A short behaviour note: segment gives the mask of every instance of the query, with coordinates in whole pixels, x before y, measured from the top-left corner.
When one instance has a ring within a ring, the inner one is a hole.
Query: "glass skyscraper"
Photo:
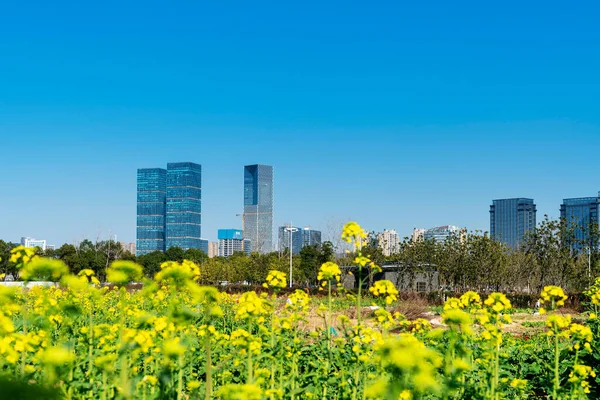
[[[166,170],[160,168],[138,169],[137,178],[137,232],[136,255],[142,255],[154,251],[164,251],[171,247],[177,246],[185,250],[195,248],[208,252],[208,242],[201,239],[201,165],[185,162],[183,163],[169,163]]]
[[[598,197],[572,198],[563,200],[563,203],[560,208],[560,215],[567,223],[576,225],[574,227],[575,238],[583,243],[583,247],[588,240],[588,236],[587,232],[591,223],[600,224],[599,216],[600,204],[600,192]]]
[[[165,221],[166,199],[166,178],[167,170],[158,168],[150,168],[148,169],[138,169],[137,174],[137,232],[136,255],[142,255],[154,251],[165,251]]]
[[[511,199],[505,199],[493,200],[493,203],[490,207],[490,236],[495,240],[502,242],[512,249],[517,249],[521,244],[526,233],[534,230],[536,226],[536,206],[533,199],[525,198],[513,198]]]
[[[321,245],[321,232],[308,227],[302,228],[293,227],[287,224],[285,226],[279,227],[278,232],[279,246],[279,250],[282,251],[290,247],[290,236],[291,234],[292,250],[293,254],[299,254],[302,248],[313,245]]]
[[[253,252],[266,253],[273,251],[273,167],[265,165],[250,165],[244,167],[244,200],[243,231],[244,239],[250,240]]]
[[[201,233],[201,165],[188,162],[181,163],[169,163],[167,167],[166,200],[166,239],[165,248],[179,247],[185,250],[192,248],[202,248]]]

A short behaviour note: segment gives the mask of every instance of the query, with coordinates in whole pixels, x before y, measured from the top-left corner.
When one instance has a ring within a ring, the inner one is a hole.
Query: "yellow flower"
[[[243,293],[235,307],[236,315],[235,314],[236,319],[247,319],[251,317],[258,317],[267,313],[266,304],[264,300],[253,291]]]
[[[220,388],[217,394],[221,400],[262,400],[262,391],[260,387],[256,385],[252,384],[227,384]]]
[[[523,379],[518,379],[516,378],[511,381],[510,386],[517,389],[525,389],[527,385],[528,381]]]
[[[21,271],[21,278],[26,281],[47,281],[45,280],[56,281],[60,280],[62,276],[68,274],[68,267],[60,260],[36,257],[26,264]]]
[[[386,304],[390,304],[397,299],[398,291],[392,282],[388,280],[380,280],[375,282],[373,286],[368,289],[375,297],[381,297],[385,296]]]
[[[511,304],[504,294],[495,292],[489,295],[487,299],[485,300],[484,304],[492,310],[497,313],[511,309]]]
[[[363,239],[367,237],[366,233],[358,223],[354,222],[349,222],[344,225],[342,235],[342,239],[349,243],[353,241],[357,241]]]
[[[285,288],[286,286],[286,274],[280,271],[272,270],[268,273],[265,284],[262,285],[267,288],[274,288],[275,290]]]
[[[112,263],[111,266],[106,271],[107,280],[108,282],[120,285],[124,285],[134,281],[138,281],[142,278],[143,274],[143,268],[139,265],[134,262],[130,261],[123,260],[119,260]]]
[[[568,298],[565,294],[562,288],[555,286],[545,286],[540,295],[540,299],[541,305],[552,310],[554,310],[559,307],[564,306],[564,301]]]
[[[46,365],[50,365],[56,367],[72,363],[75,359],[75,354],[63,347],[52,347],[43,352],[41,356],[41,361]]]
[[[321,267],[319,271],[317,279],[320,281],[329,281],[334,280],[340,281],[341,271],[338,265],[332,262],[325,262]]]

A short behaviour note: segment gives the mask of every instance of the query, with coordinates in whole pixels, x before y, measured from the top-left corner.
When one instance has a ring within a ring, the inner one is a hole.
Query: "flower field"
[[[540,293],[541,312],[546,314],[543,328],[533,335],[515,336],[504,331],[511,322],[511,303],[501,292],[482,296],[471,291],[446,301],[441,318],[443,325],[435,328],[426,320],[410,321],[394,310],[398,293],[391,281],[377,281],[367,292],[345,293],[339,288],[341,269],[334,263],[324,263],[318,275],[323,295],[311,296],[299,289],[289,295],[278,294],[286,285],[286,274],[272,270],[266,278],[262,295],[252,291],[233,296],[196,283],[200,269],[190,261],[164,263],[154,280],[145,282],[142,291],[128,292],[124,285],[142,278],[142,268],[130,261],[115,261],[107,271],[107,280],[116,286],[100,288],[92,272],[85,269],[74,277],[60,261],[37,257],[23,247],[15,249],[12,261],[19,265],[22,280],[59,280],[60,287],[21,289],[0,286],[0,367],[4,385],[21,384],[44,389],[46,398],[91,399],[398,399],[502,399],[535,398],[572,399],[599,398],[600,388],[595,372],[600,366],[600,324],[596,316],[600,302],[600,279],[587,291],[589,311],[574,318],[561,312],[566,296],[560,287],[548,286]],[[364,233],[358,224],[348,223],[342,237],[358,246]],[[360,268],[375,266],[358,251],[355,263]],[[365,313],[364,301],[378,305],[373,312]],[[322,321],[315,329],[307,324],[308,318]]]

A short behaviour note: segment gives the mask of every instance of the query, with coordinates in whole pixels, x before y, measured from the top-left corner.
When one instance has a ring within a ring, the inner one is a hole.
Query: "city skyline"
[[[127,242],[135,240],[135,169],[194,159],[204,167],[202,236],[214,241],[220,226],[241,228],[240,166],[258,163],[275,166],[277,178],[274,226],[290,221],[309,221],[329,239],[344,221],[355,220],[371,232],[393,227],[404,238],[415,228],[454,224],[472,230],[489,230],[489,204],[492,199],[526,196],[536,199],[539,221],[545,213],[556,219],[563,199],[594,195],[597,172],[594,162],[600,143],[600,54],[595,50],[600,39],[596,15],[600,5],[587,2],[584,11],[566,4],[510,1],[498,7],[480,1],[462,5],[389,2],[375,6],[304,3],[239,4],[233,8],[217,2],[179,4],[171,8],[177,19],[165,18],[165,9],[156,5],[140,8],[128,2],[115,13],[113,4],[60,3],[52,4],[10,2],[5,9],[6,20],[0,26],[0,50],[5,57],[0,66],[0,116],[1,158],[0,238],[18,243],[20,236],[40,237],[54,244],[117,236]],[[74,8],[92,19],[79,18]],[[258,23],[247,15],[259,14]]]

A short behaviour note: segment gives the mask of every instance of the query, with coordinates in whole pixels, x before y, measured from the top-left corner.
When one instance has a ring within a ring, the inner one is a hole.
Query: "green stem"
[[[206,391],[205,398],[208,400],[212,397],[212,363],[211,354],[210,337],[208,337],[206,343]]]
[[[554,371],[553,394],[553,399],[557,400],[558,398],[557,396],[560,384],[559,377],[559,352],[558,335],[555,335],[555,341],[554,346],[555,344],[554,352],[555,350]]]
[[[253,372],[252,355],[250,350],[248,350],[247,369],[247,384],[252,384],[253,382]]]
[[[178,359],[178,374],[177,395],[177,400],[181,400],[183,395],[183,354],[181,354]]]
[[[358,268],[358,278],[357,276],[358,282],[357,303],[356,309],[357,313],[357,322],[359,327],[361,323],[361,300],[362,280],[362,266],[359,265]]]

